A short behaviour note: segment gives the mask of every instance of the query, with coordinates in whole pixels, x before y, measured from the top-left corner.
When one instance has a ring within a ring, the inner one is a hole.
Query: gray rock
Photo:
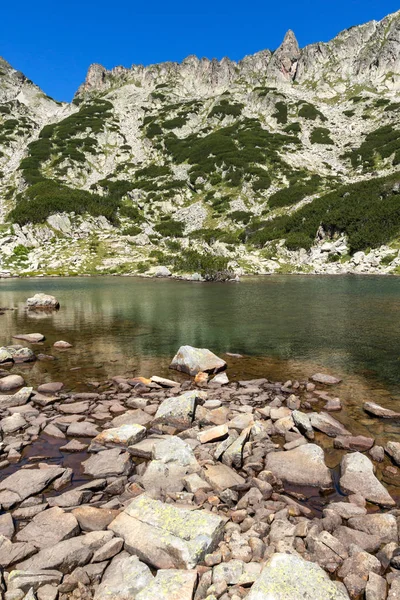
[[[338,587],[318,565],[306,561],[299,556],[280,553],[276,553],[267,562],[260,576],[256,581],[247,597],[247,600],[328,600],[349,600],[348,594]]]
[[[0,535],[0,567],[6,568],[17,563],[22,560],[31,556],[36,552],[36,548],[33,544],[29,543],[22,542],[18,542],[12,543],[9,539],[5,537]]]
[[[73,437],[73,436],[78,437],[96,437],[100,433],[98,428],[93,423],[87,422],[75,422],[70,424],[67,430],[67,435]]]
[[[54,570],[42,570],[30,571],[14,570],[10,572],[8,579],[8,589],[11,590],[21,589],[25,592],[32,588],[36,591],[44,585],[56,585],[60,584],[63,576],[61,572]]]
[[[221,517],[203,510],[192,511],[151,499],[145,495],[141,495],[131,502],[125,510],[109,525],[109,529],[125,540],[125,548],[145,562],[158,568],[191,569],[217,546],[222,537],[225,523]]]
[[[327,413],[322,412],[320,413],[310,413],[310,419],[312,427],[317,430],[322,432],[331,437],[342,436],[351,436],[351,432],[346,429],[342,424]]]
[[[393,460],[397,465],[400,465],[400,444],[399,442],[389,441],[386,446],[385,450],[387,453]]]
[[[65,469],[57,467],[50,467],[52,468],[40,469],[21,469],[9,476],[7,478],[0,482],[0,492],[5,491],[14,493],[19,499],[21,501],[44,490],[48,485],[56,479],[64,474]],[[1,502],[1,493],[0,495],[0,504]]]
[[[78,522],[72,514],[64,512],[61,508],[55,507],[44,511],[35,516],[26,526],[17,533],[16,538],[17,541],[30,542],[38,548],[45,548],[53,546],[57,543],[75,536],[79,534],[80,530]]]
[[[153,450],[152,455],[154,460],[158,460],[166,464],[169,463],[173,463],[185,467],[191,466],[195,468],[198,467],[198,464],[191,447],[187,442],[177,437],[169,436],[161,440],[153,446]]]
[[[188,391],[177,397],[166,398],[161,404],[158,409],[154,419],[153,424],[163,424],[170,425],[182,430],[186,429],[191,427],[194,418],[196,403],[200,392],[194,391]]]
[[[105,450],[100,452],[92,456],[82,463],[84,473],[96,478],[116,476],[119,475],[125,475],[130,472],[132,465],[130,455],[118,448],[113,448],[115,449]]]
[[[212,487],[214,489],[220,492],[232,488],[243,485],[245,482],[244,478],[237,474],[233,469],[226,465],[218,463],[214,465],[205,464],[204,471],[204,476],[206,480]]]
[[[379,537],[381,541],[381,544],[396,541],[398,540],[398,530],[397,521],[394,515],[385,513],[378,513],[372,514],[351,517],[348,521],[349,527],[362,531],[370,535]]]
[[[170,367],[179,371],[182,371],[193,376],[200,372],[217,373],[220,371],[225,369],[227,365],[224,361],[207,349],[195,348],[191,346],[181,346],[172,361]]]
[[[105,572],[101,582],[95,593],[94,600],[132,600],[132,598],[136,598],[138,593],[152,583],[153,576],[148,566],[139,560],[138,556],[130,556],[128,553],[124,552],[113,559]]]
[[[121,551],[125,541],[121,538],[113,538],[104,544],[105,545],[98,549],[94,554],[92,558],[92,563],[106,561],[112,558]]]
[[[119,427],[105,430],[100,433],[93,439],[92,443],[93,445],[98,444],[104,446],[127,446],[135,444],[141,441],[146,436],[146,428],[141,425],[135,424],[126,424]]]
[[[363,407],[364,411],[377,417],[392,419],[400,419],[400,413],[385,408],[375,403],[371,402],[364,402]]]
[[[274,475],[283,481],[292,485],[318,487],[322,489],[328,489],[332,487],[332,477],[328,468],[325,463],[323,450],[318,446],[314,444],[307,444],[286,452],[272,452],[267,455],[266,460],[266,469],[272,471]]]
[[[22,387],[26,384],[24,380],[20,375],[8,375],[0,379],[0,392],[5,392]]]
[[[54,296],[42,293],[37,293],[32,297],[27,299],[26,303],[26,307],[30,310],[41,309],[58,309],[60,305],[58,301]]]
[[[0,396],[0,409],[7,409],[11,407],[16,407],[21,406],[27,403],[31,396],[34,388],[28,387],[24,387],[16,393],[11,395],[6,395]]]
[[[0,422],[0,428],[5,435],[13,433],[28,426],[28,424],[22,415],[18,413],[15,413],[8,417],[3,418]]]
[[[154,580],[145,588],[140,591],[135,600],[192,600],[197,580],[197,572],[194,570],[185,571],[172,569],[158,571]]]
[[[384,506],[394,506],[395,502],[385,488],[374,475],[373,463],[364,455],[358,452],[344,456],[341,463],[341,471],[340,486],[344,492],[359,494],[370,502]]]
[[[386,600],[387,594],[387,584],[385,579],[379,575],[371,571],[369,574],[368,581],[365,590],[365,600]]]
[[[0,535],[6,537],[10,539],[13,537],[15,529],[13,519],[11,514],[9,513],[5,513],[1,515],[0,516]]]
[[[45,336],[39,333],[33,333],[29,334],[22,334],[12,335],[13,339],[16,339],[25,341],[29,343],[37,343],[43,341],[45,338]]]
[[[313,440],[314,438],[314,432],[309,415],[300,411],[296,410],[292,412],[292,417],[295,424],[301,433],[303,433],[308,439]]]
[[[334,532],[335,536],[349,551],[353,544],[368,552],[376,552],[381,545],[381,540],[380,536],[376,536],[344,526],[339,526]]]
[[[328,385],[334,385],[340,383],[342,380],[336,377],[326,374],[320,373],[316,373],[310,378],[316,383],[318,383]]]

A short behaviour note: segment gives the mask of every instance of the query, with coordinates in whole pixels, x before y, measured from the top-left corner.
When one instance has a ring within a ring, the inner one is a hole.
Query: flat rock
[[[173,569],[162,569],[157,572],[155,579],[136,596],[135,600],[192,600],[194,593],[197,580],[197,573],[194,569],[186,571]]]
[[[302,434],[306,435],[307,438],[312,440],[315,436],[314,432],[309,415],[295,409],[292,413],[292,417],[295,424],[299,430]]]
[[[342,380],[336,377],[327,374],[321,373],[316,373],[310,378],[316,383],[318,383],[326,385],[334,385],[339,384]]]
[[[152,583],[153,576],[148,566],[139,560],[138,556],[130,556],[128,553],[124,552],[119,555],[114,557],[104,573],[102,580],[95,593],[94,600],[131,600],[137,597],[138,593]]]
[[[10,513],[8,512],[1,515],[0,516],[0,535],[6,537],[10,539],[13,537],[15,529],[13,519]]]
[[[346,429],[340,422],[335,419],[328,413],[321,412],[321,413],[310,413],[310,419],[312,427],[317,430],[322,432],[331,437],[351,435],[351,432]]]
[[[185,467],[189,466],[194,467],[198,466],[198,464],[191,447],[186,441],[174,436],[166,436],[166,437],[153,446],[152,459],[161,461],[166,464],[171,463]]]
[[[32,297],[27,299],[26,303],[26,307],[31,310],[38,309],[58,309],[60,305],[58,300],[54,296],[47,294],[41,293],[37,293]]]
[[[14,394],[10,395],[4,395],[0,396],[0,410],[5,409],[12,407],[16,407],[21,406],[27,403],[31,396],[33,391],[33,387],[24,387]]]
[[[36,360],[36,356],[33,351],[29,348],[20,347],[15,349],[13,353],[13,361],[16,363],[21,363],[32,362]]]
[[[197,438],[202,444],[211,442],[220,441],[228,436],[228,424],[222,424],[224,425],[217,426],[207,429],[201,431],[197,436]]]
[[[283,481],[292,485],[316,487],[329,490],[332,486],[332,477],[330,471],[325,463],[323,450],[318,446],[314,444],[306,444],[298,447],[292,450],[283,452],[283,451],[268,453],[266,459],[266,469],[272,471],[274,475]]]
[[[339,526],[334,532],[334,536],[342,543],[344,547],[350,550],[351,547],[355,545],[367,552],[375,552],[381,547],[381,540],[379,536],[374,536],[358,530],[345,526]]]
[[[42,549],[35,555],[28,559],[18,564],[18,569],[29,571],[40,569],[55,569],[65,573],[70,573],[77,567],[87,564],[96,550],[101,547],[112,538],[111,532],[92,532],[76,537],[62,541],[51,547]]]
[[[15,389],[23,387],[25,384],[25,382],[21,375],[11,374],[13,375],[8,375],[0,379],[0,392],[6,392]]]
[[[61,541],[78,535],[80,531],[78,521],[72,514],[64,512],[61,508],[55,507],[44,511],[35,516],[26,526],[17,533],[16,540],[22,542],[30,542],[38,548],[45,548],[50,547]]]
[[[341,463],[341,471],[340,486],[344,492],[359,494],[370,502],[384,506],[394,506],[395,502],[386,489],[374,475],[374,471],[373,464],[368,457],[358,452],[344,456]]]
[[[83,443],[78,440],[73,439],[69,441],[66,445],[62,446],[59,448],[61,452],[81,452],[85,451],[88,447],[88,444]]]
[[[32,543],[18,542],[14,543],[4,536],[0,536],[0,567],[6,568],[20,561],[33,555],[36,551],[36,547]]]
[[[37,570],[32,572],[28,572],[19,570],[14,570],[10,572],[8,579],[7,585],[8,591],[17,590],[22,590],[27,593],[31,588],[35,591],[45,585],[52,585],[56,586],[61,583],[62,577],[63,576],[61,572],[54,570]]]
[[[0,492],[5,491],[15,493],[19,498],[21,502],[30,496],[37,494],[46,488],[53,481],[64,474],[65,470],[64,468],[54,467],[43,469],[20,469],[0,482]],[[0,504],[1,502],[1,493],[0,495]]]
[[[99,433],[99,429],[94,424],[89,422],[82,421],[80,422],[74,422],[70,424],[67,430],[67,435],[71,437],[96,437]]]
[[[135,410],[130,410],[123,413],[123,414],[116,417],[112,420],[113,427],[119,427],[123,425],[133,425],[135,424],[145,426],[153,422],[153,417],[144,411],[140,409]]]
[[[99,508],[87,505],[85,506],[80,506],[72,510],[72,514],[77,520],[80,526],[83,531],[96,531],[105,530],[108,526],[116,517],[119,513],[118,510]]]
[[[118,448],[106,450],[97,453],[82,463],[84,473],[96,478],[108,477],[128,474],[131,469],[131,459],[129,453],[125,452]]]
[[[149,436],[138,443],[128,447],[128,450],[131,455],[136,457],[149,459],[153,457],[153,451],[156,445],[163,442],[163,436]]]
[[[200,372],[216,373],[225,369],[227,365],[225,361],[218,357],[209,350],[205,349],[196,348],[187,345],[185,346],[181,346],[170,364],[170,368],[181,371],[193,376]]]
[[[373,402],[364,402],[363,407],[364,411],[374,416],[382,418],[395,419],[400,419],[400,413],[394,411],[383,407]]]
[[[94,438],[92,442],[94,444],[98,444],[104,446],[113,446],[118,445],[127,446],[135,444],[141,441],[146,436],[146,428],[138,424],[127,424],[114,428],[108,429],[103,431]]]
[[[364,452],[372,448],[374,444],[374,439],[364,436],[339,435],[335,438],[334,443],[334,447],[338,449],[353,450]]]
[[[42,342],[45,338],[45,336],[39,333],[32,333],[30,334],[19,334],[12,336],[14,340],[15,339],[21,340],[25,341],[29,343],[37,343]]]
[[[65,435],[57,426],[52,423],[50,423],[43,429],[43,433],[47,435],[61,439],[65,439]]]
[[[334,583],[319,565],[306,561],[299,556],[280,553],[276,553],[267,562],[261,574],[252,587],[250,592],[245,600],[350,600],[348,594]]]
[[[375,514],[370,514],[351,517],[348,521],[348,526],[352,528],[366,533],[373,536],[379,536],[381,539],[381,543],[397,542],[398,538],[398,528],[396,519],[394,515],[386,513],[377,513]]]
[[[220,491],[242,485],[245,483],[244,478],[237,474],[235,470],[224,464],[219,463],[214,465],[205,465],[204,470],[204,476],[207,482],[211,485],[213,489]]]
[[[48,382],[50,383],[46,383],[39,385],[37,391],[40,393],[49,393],[51,394],[56,393],[62,390],[64,386],[65,385],[61,382]]]
[[[90,406],[89,402],[75,402],[71,403],[67,403],[61,404],[58,408],[59,412],[60,412],[64,414],[83,414],[89,411],[89,406]]]
[[[216,375],[210,380],[211,385],[212,384],[219,385],[226,385],[230,382],[226,373],[220,373]]]
[[[205,554],[212,552],[222,538],[225,522],[222,518],[212,513],[202,510],[192,511],[172,505],[153,500],[145,495],[141,495],[132,501],[124,511],[109,525],[109,529],[125,540],[125,548],[131,553],[137,556],[146,563],[162,569],[192,569],[204,558]]]
[[[172,426],[178,429],[183,430],[191,427],[195,412],[196,404],[198,396],[198,392],[194,391],[188,391],[177,397],[166,398],[159,407],[153,421],[153,424],[163,424]]]
[[[157,376],[152,376],[151,379],[152,382],[162,386],[163,387],[171,388],[178,387],[181,385],[179,383],[169,379]]]

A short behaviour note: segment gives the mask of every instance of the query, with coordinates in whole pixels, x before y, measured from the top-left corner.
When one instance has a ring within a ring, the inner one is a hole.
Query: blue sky
[[[71,100],[77,88],[84,79],[89,65],[97,61],[109,69],[116,65],[149,64],[170,60],[179,61],[191,54],[210,58],[227,56],[235,60],[265,48],[274,49],[280,44],[287,29],[294,30],[301,46],[318,41],[327,41],[345,28],[374,19],[378,20],[400,8],[398,1],[388,0],[337,0],[326,2],[319,0],[287,0],[283,2],[223,0],[205,0],[194,2],[180,0],[140,2],[124,0],[70,0],[66,3],[50,0],[2,2],[2,30],[0,38],[0,53],[13,67],[22,71],[48,94],[59,100]]]

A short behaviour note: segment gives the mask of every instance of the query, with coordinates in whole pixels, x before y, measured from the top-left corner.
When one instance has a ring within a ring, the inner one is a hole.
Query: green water
[[[148,376],[155,374],[168,375],[168,363],[180,345],[185,344],[209,348],[217,353],[233,352],[244,354],[244,359],[228,359],[230,377],[263,376],[282,379],[309,376],[318,368],[345,377],[346,396],[355,395],[358,401],[364,393],[374,400],[384,399],[385,404],[397,404],[400,399],[400,279],[393,277],[367,277],[345,276],[326,277],[289,275],[246,279],[238,284],[208,284],[120,277],[8,280],[0,281],[0,306],[16,308],[0,317],[0,344],[12,343],[11,335],[18,333],[40,332],[47,336],[43,347],[35,346],[36,351],[50,352],[59,358],[53,363],[38,363],[22,367],[28,382],[34,384],[55,379],[64,381],[72,388],[83,387],[87,381],[127,373]],[[40,291],[55,294],[61,303],[61,310],[53,314],[27,313],[24,308],[26,298]],[[51,346],[59,338],[73,343],[74,348],[66,352],[54,351]]]

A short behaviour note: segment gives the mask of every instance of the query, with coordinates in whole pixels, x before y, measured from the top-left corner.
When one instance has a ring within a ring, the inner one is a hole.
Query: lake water
[[[264,377],[274,381],[305,378],[320,370],[343,378],[343,383],[326,391],[342,400],[343,410],[333,415],[354,433],[371,436],[381,445],[390,439],[400,441],[400,424],[368,417],[362,410],[362,402],[371,400],[400,412],[400,278],[341,276],[328,277],[288,275],[245,279],[239,284],[211,284],[124,277],[21,279],[0,281],[0,307],[14,308],[0,317],[0,346],[13,343],[12,334],[40,332],[46,336],[45,343],[32,346],[36,352],[53,354],[57,360],[15,366],[11,370],[24,376],[28,386],[51,381],[63,381],[67,390],[93,391],[90,382],[103,382],[114,375],[159,375],[181,380],[187,376],[168,369],[170,361],[181,344],[208,348],[227,360],[230,380]],[[25,461],[31,454],[48,456],[51,460],[75,467],[74,485],[80,482],[82,456],[67,458],[58,451],[59,444],[50,439],[38,442],[26,451]],[[52,313],[26,312],[25,299],[39,291],[53,294],[60,300],[61,310]],[[316,439],[325,449],[326,464],[337,471],[343,451],[334,450],[332,439],[320,434]],[[378,469],[378,474],[385,482],[393,496],[400,501],[400,472],[394,473],[384,470],[389,464],[387,459]],[[60,352],[51,347],[57,339],[73,343],[73,348]],[[227,357],[226,352],[243,354],[242,358]],[[6,473],[16,470],[11,464]],[[324,408],[322,401],[315,409]]]
[[[124,277],[21,279],[0,281],[0,306],[16,308],[0,317],[0,344],[12,344],[12,334],[36,332],[46,335],[45,344],[34,346],[36,352],[48,352],[58,357],[55,362],[41,362],[15,367],[14,371],[24,373],[27,383],[35,385],[46,381],[61,380],[71,389],[86,389],[89,381],[101,381],[115,375],[157,375],[184,377],[168,370],[170,360],[182,343],[208,348],[227,359],[229,379],[265,376],[273,380],[303,378],[322,370],[342,377],[344,381],[335,391],[346,405],[346,415],[354,419],[361,433],[371,423],[360,408],[362,401],[373,400],[400,411],[400,279],[393,277],[336,276],[332,277],[282,275],[245,279],[241,283],[215,284]],[[61,309],[53,314],[27,312],[24,307],[26,298],[40,291],[53,294],[60,300]],[[51,344],[61,339],[71,342],[74,347],[67,351],[55,351]],[[375,436],[385,426],[379,421],[373,420]],[[226,358],[225,352],[242,353],[243,359]]]

